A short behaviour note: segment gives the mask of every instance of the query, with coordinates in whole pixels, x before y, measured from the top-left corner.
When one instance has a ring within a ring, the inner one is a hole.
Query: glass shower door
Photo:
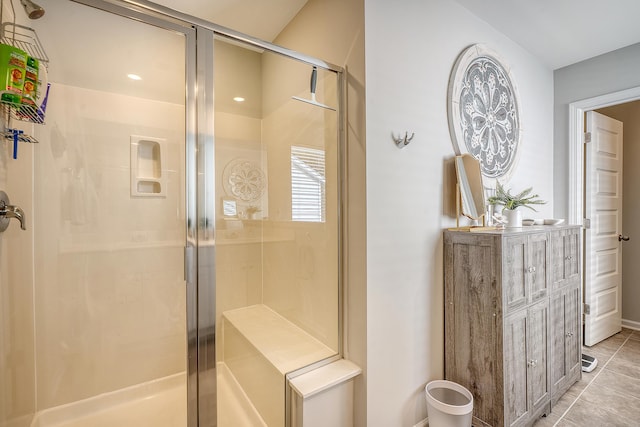
[[[294,58],[219,37],[213,43],[214,107],[214,190],[209,205],[215,219],[216,344],[218,425],[222,427],[260,426],[283,427],[288,424],[287,377],[333,359],[340,353],[339,171],[338,78],[335,72],[314,67]]]
[[[94,1],[115,14],[67,1],[52,2],[45,19],[32,23],[49,54],[48,80],[51,85],[44,125],[36,125],[34,132],[40,143],[33,148],[33,208],[31,212],[34,247],[34,315],[36,400],[35,426],[127,426],[182,427],[187,425],[188,340],[187,335],[187,291],[184,250],[190,230],[187,220],[190,178],[186,167],[188,154],[187,55],[194,37],[190,30],[139,13]]]

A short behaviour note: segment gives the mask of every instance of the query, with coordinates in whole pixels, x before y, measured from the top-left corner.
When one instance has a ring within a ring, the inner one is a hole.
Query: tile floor
[[[616,426],[625,427],[640,426],[640,331],[624,329],[621,332],[592,347],[584,347],[584,353],[598,358],[598,367],[590,373],[583,372],[582,379],[571,387],[554,407],[550,415],[535,422],[534,427],[585,427]]]

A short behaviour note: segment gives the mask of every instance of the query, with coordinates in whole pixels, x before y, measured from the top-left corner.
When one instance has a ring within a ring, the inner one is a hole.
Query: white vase
[[[506,227],[511,228],[522,227],[522,215],[520,211],[516,209],[512,210],[504,208],[502,214],[507,221]]]

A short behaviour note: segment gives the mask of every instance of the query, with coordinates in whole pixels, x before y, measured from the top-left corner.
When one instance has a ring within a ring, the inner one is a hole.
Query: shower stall
[[[39,1],[47,12],[41,20],[26,22],[47,51],[40,68],[41,87],[51,84],[44,123],[23,122],[3,105],[4,129],[19,129],[35,143],[20,143],[14,161],[9,141],[0,154],[0,187],[25,214],[26,231],[13,222],[0,238],[0,427],[187,426],[302,426],[301,404],[307,392],[295,381],[341,361],[341,207],[343,180],[342,69],[335,66],[146,1],[94,0]],[[21,10],[4,10],[4,20],[27,21]],[[358,368],[341,366],[341,379],[357,376]],[[3,43],[13,42],[5,33]]]

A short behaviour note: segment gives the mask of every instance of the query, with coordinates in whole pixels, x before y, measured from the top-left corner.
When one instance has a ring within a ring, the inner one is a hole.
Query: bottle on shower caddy
[[[27,53],[11,45],[0,44],[0,90],[1,94],[0,99],[3,102],[19,104],[21,102],[25,79],[27,59]]]
[[[22,103],[26,105],[35,106],[36,102],[38,86],[38,79],[39,61],[35,58],[28,55],[26,65],[25,76],[22,97]]]

